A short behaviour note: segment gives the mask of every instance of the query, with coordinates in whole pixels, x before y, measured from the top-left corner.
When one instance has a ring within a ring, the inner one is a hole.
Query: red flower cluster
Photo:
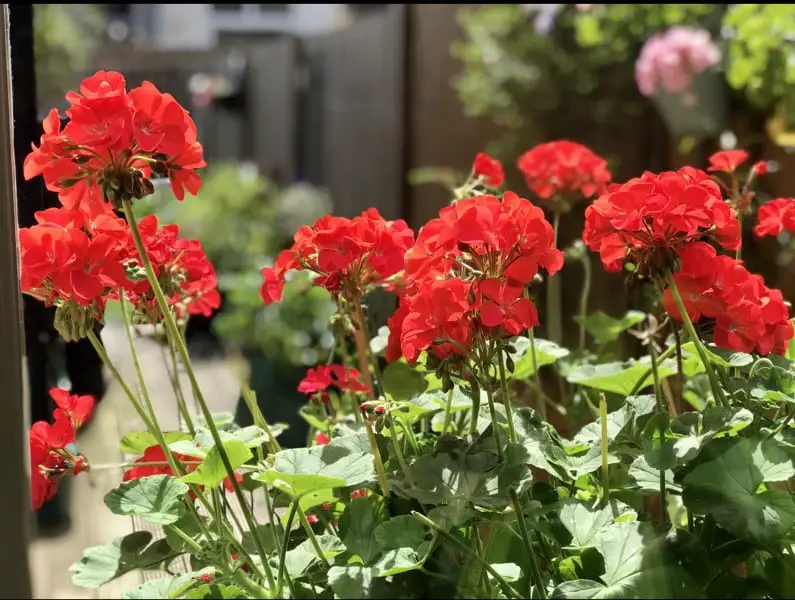
[[[149,177],[152,172],[169,177],[176,198],[182,201],[186,190],[195,196],[202,182],[194,170],[206,166],[194,123],[188,112],[170,94],[162,93],[148,81],[127,93],[125,79],[119,72],[99,71],[81,83],[79,93],[69,92],[66,97],[72,107],[65,112],[70,121],[62,130],[58,111],[53,108],[45,121],[39,147],[34,147],[24,162],[24,177],[29,180],[41,173],[49,190],[57,192],[63,205],[92,212],[104,199],[118,206],[122,199],[140,198],[154,191]]]
[[[370,391],[369,387],[360,382],[360,371],[340,365],[322,365],[317,367],[308,369],[307,374],[298,385],[298,392],[309,395],[320,394],[323,402],[328,402],[327,391],[331,386],[341,391],[348,391],[365,393]]]
[[[158,322],[160,317],[151,287],[146,278],[128,225],[105,205],[97,205],[93,213],[62,207],[36,212],[37,225],[19,231],[21,254],[21,291],[31,294],[49,305],[83,307],[70,317],[77,320],[100,318],[108,299],[115,298],[124,290],[139,310],[153,322]],[[149,216],[141,220],[140,229],[147,252],[164,290],[177,310],[193,314],[207,314],[220,305],[216,274],[198,242],[178,239],[178,226],[170,225],[158,230],[157,217]],[[80,338],[78,325],[73,336],[64,335],[69,339]]]
[[[551,275],[562,267],[563,254],[554,247],[554,234],[541,209],[512,192],[506,192],[503,199],[488,195],[464,199],[440,211],[438,218],[430,221],[420,230],[416,244],[406,254],[406,279],[408,284],[398,309],[389,322],[390,335],[386,354],[387,360],[393,361],[402,355],[412,364],[422,352],[430,349],[439,359],[466,355],[479,331],[491,336],[512,335],[538,324],[537,312],[531,301],[523,297],[523,289],[543,267]]]
[[[78,453],[74,447],[77,430],[89,420],[95,403],[93,397],[72,395],[66,390],[54,387],[49,392],[57,407],[53,414],[53,424],[42,421],[34,423],[30,430],[31,492],[33,508],[37,510],[57,493],[61,477],[71,474],[76,475],[89,467],[83,456]]]
[[[708,158],[709,166],[706,171],[713,172],[722,172],[730,174],[734,174],[738,167],[743,164],[748,160],[749,156],[748,152],[742,149],[718,151]],[[767,171],[768,167],[766,161],[759,161],[751,167],[751,173],[756,176],[764,175]]]
[[[482,177],[485,184],[490,187],[499,187],[504,181],[505,177],[503,168],[501,162],[484,153],[478,153],[473,164],[472,174],[476,177]]]
[[[519,158],[517,166],[524,176],[530,190],[542,200],[557,199],[572,203],[580,199],[588,199],[595,195],[604,193],[612,177],[605,160],[583,145],[567,140],[559,140],[538,145],[526,152]]]
[[[748,272],[739,260],[723,255],[718,255],[715,249],[705,242],[697,242],[680,249],[681,266],[674,279],[690,319],[695,323],[703,317],[715,320],[714,343],[720,347],[735,351],[750,352],[757,350],[762,356],[772,353],[784,355],[795,332],[788,316],[788,309],[779,290],[771,289],[766,286],[761,276]],[[677,320],[683,320],[669,288],[662,297],[666,311]]]
[[[129,481],[155,475],[165,475],[174,476],[162,446],[154,445],[147,448],[142,457],[134,462],[143,464],[131,468],[124,473],[123,481]],[[194,471],[203,460],[193,456],[185,455],[174,452],[172,457],[183,466],[188,473]],[[227,493],[233,493],[234,489],[230,477],[226,477],[223,483]],[[239,473],[235,473],[237,482],[242,484],[243,476]],[[191,497],[195,497],[192,490]]]
[[[403,220],[387,221],[374,209],[370,209],[353,219],[330,216],[323,217],[312,226],[301,227],[295,234],[293,247],[279,254],[273,267],[266,267],[261,271],[264,279],[260,292],[263,302],[268,305],[281,299],[286,273],[293,269],[312,271],[320,276],[314,281],[334,294],[350,299],[357,298],[366,293],[376,286],[388,286],[390,278],[403,271],[405,251],[412,245],[414,238],[413,232]]]
[[[727,250],[736,250],[740,242],[740,230],[734,211],[723,199],[720,188],[705,172],[691,167],[685,167],[676,172],[646,173],[623,184],[612,184],[610,191],[597,199],[586,210],[583,240],[590,249],[599,253],[607,271],[619,271],[625,259],[633,262],[642,275],[661,275],[664,270],[672,267],[679,249],[707,236],[712,237]]]
[[[791,198],[776,198],[764,204],[759,208],[757,218],[757,223],[754,229],[754,234],[758,237],[773,236],[777,236],[784,231],[795,233],[795,199]]]

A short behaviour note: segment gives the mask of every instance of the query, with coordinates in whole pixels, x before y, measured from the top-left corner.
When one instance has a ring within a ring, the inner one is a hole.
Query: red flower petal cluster
[[[340,365],[322,365],[308,369],[306,376],[299,384],[298,388],[298,392],[310,395],[324,392],[331,387],[334,387],[341,391],[349,391],[366,393],[371,389],[360,381],[360,374],[358,370]]]
[[[773,236],[777,236],[784,231],[795,233],[795,199],[791,198],[777,198],[765,203],[758,209],[757,222],[754,228],[754,234],[758,237]]]
[[[79,92],[69,92],[66,97],[71,106],[66,112],[69,122],[62,130],[58,111],[53,109],[45,120],[40,144],[25,159],[23,172],[26,180],[42,174],[49,190],[57,192],[63,206],[91,211],[104,200],[118,204],[122,198],[139,198],[154,191],[148,177],[152,171],[168,176],[175,196],[182,201],[186,190],[195,196],[202,182],[194,170],[206,166],[194,123],[188,112],[169,94],[161,92],[148,81],[127,93],[125,79],[119,72],[99,71],[81,83]]]
[[[75,475],[89,468],[84,458],[73,448],[77,430],[89,420],[95,404],[93,397],[72,395],[66,390],[54,387],[49,393],[57,407],[53,413],[53,424],[42,421],[34,423],[29,433],[31,470],[31,488],[33,508],[37,510],[57,492],[61,478],[69,474]]]
[[[612,177],[605,160],[583,145],[567,140],[559,140],[538,145],[521,155],[518,161],[517,166],[524,176],[530,190],[541,199],[548,200],[557,197],[571,203],[579,199],[588,199],[595,195],[604,193]]]
[[[164,475],[175,476],[169,464],[163,448],[157,444],[147,448],[144,453],[135,463],[140,465],[129,468],[124,474],[123,481],[129,481],[155,475]],[[174,452],[173,458],[182,465],[188,473],[194,471],[203,460],[199,458]],[[234,489],[230,477],[225,477],[223,484],[228,493],[233,493]],[[243,482],[243,476],[239,473],[234,473],[238,483]],[[191,490],[191,497],[195,496]]]
[[[315,437],[315,445],[326,445],[330,443],[331,439],[326,433],[322,432],[318,432]]]
[[[390,285],[388,280],[403,270],[405,252],[414,241],[414,233],[403,220],[387,221],[374,209],[370,209],[353,219],[325,215],[311,227],[303,226],[295,233],[293,247],[279,254],[273,267],[267,267],[262,270],[263,279],[260,294],[265,304],[280,301],[282,294],[286,273],[293,269],[312,271],[319,276],[314,282],[335,294],[349,299],[358,298],[375,287]]]
[[[710,165],[706,170],[710,172],[723,172],[731,174],[742,164],[748,160],[749,156],[747,151],[740,149],[735,150],[719,151],[710,156],[708,160]]]
[[[474,161],[472,172],[475,177],[482,177],[486,185],[490,187],[499,187],[504,182],[505,178],[504,172],[501,162],[484,153],[478,153]]]
[[[554,247],[554,234],[541,209],[512,192],[506,192],[502,200],[494,196],[485,195],[464,199],[441,210],[438,218],[430,221],[419,232],[416,244],[406,253],[406,288],[398,310],[389,321],[390,335],[385,357],[392,362],[402,355],[414,363],[422,352],[429,349],[440,359],[466,355],[479,331],[489,335],[514,335],[523,329],[538,324],[537,312],[531,301],[522,297],[524,288],[543,267],[551,275],[562,267],[563,254]]]
[[[746,352],[758,351],[762,356],[772,353],[784,355],[795,332],[789,318],[787,307],[779,290],[767,288],[762,277],[746,270],[742,263],[731,257],[717,254],[715,248],[704,242],[696,242],[680,250],[681,263],[679,272],[673,278],[680,293],[689,317],[695,323],[703,317],[715,320],[714,343],[720,347],[732,350]],[[671,291],[667,289],[663,296],[663,303],[667,312],[677,320],[682,320]]]
[[[740,230],[734,211],[723,199],[719,185],[703,171],[690,167],[685,167],[676,172],[646,173],[623,184],[613,184],[609,192],[601,196],[586,209],[583,241],[591,250],[599,253],[607,271],[619,271],[626,259],[636,264],[641,275],[661,274],[661,270],[671,267],[679,249],[707,236],[713,238],[727,250],[734,250],[740,245]]]
[[[198,241],[179,238],[179,227],[173,223],[159,228],[157,216],[150,215],[140,220],[139,228],[148,256],[162,288],[180,318],[187,314],[208,316],[220,306],[220,294],[217,288],[217,278],[215,270]],[[137,310],[147,318],[148,322],[157,323],[162,317],[153,291],[147,279],[142,279],[128,295]],[[135,261],[140,264],[137,252],[131,250]]]

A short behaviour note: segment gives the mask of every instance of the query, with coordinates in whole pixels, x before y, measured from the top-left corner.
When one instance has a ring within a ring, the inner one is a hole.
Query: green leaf
[[[423,374],[406,363],[398,360],[387,365],[383,372],[382,379],[382,384],[384,392],[390,396],[393,400],[399,401],[408,400],[421,394],[425,391],[428,385]]]
[[[640,418],[652,413],[656,407],[656,399],[652,394],[626,398],[620,409],[607,414],[607,436],[610,443],[617,442],[623,437],[634,440],[637,432],[636,424]],[[573,439],[574,442],[589,445],[600,445],[602,436],[601,431],[601,417],[595,421],[584,426]]]
[[[109,492],[104,499],[105,503],[114,514],[129,516],[135,515],[153,523],[165,525],[174,523],[180,519],[183,513],[184,507],[180,500],[188,491],[188,485],[169,475],[154,475],[122,483],[119,487]]]
[[[711,344],[709,347],[705,347],[706,354],[709,362],[723,369],[734,368],[738,368],[750,365],[754,359],[750,354],[725,350]],[[683,372],[689,377],[705,372],[704,366],[692,341],[682,345],[683,359]]]
[[[642,455],[637,457],[629,467],[628,474],[635,483],[638,489],[644,492],[651,493],[657,493],[660,489],[660,470],[650,466],[645,456]],[[674,475],[672,470],[669,469],[665,471],[666,489],[670,492],[681,492],[681,485],[674,483]]]
[[[597,311],[583,318],[579,316],[575,317],[575,320],[583,325],[586,331],[599,343],[603,344],[611,342],[618,338],[623,332],[640,323],[646,319],[647,314],[639,311],[629,310],[622,318],[617,319],[608,315],[601,311]]]
[[[760,441],[743,438],[730,445],[719,441],[715,447],[714,458],[698,465],[683,478],[683,499],[687,508],[697,514],[709,514],[725,529],[739,538],[760,543],[775,541],[783,536],[795,523],[795,502],[789,493],[776,489],[760,489],[761,484],[767,482],[786,481],[795,475],[795,470],[791,460],[775,441]]]
[[[311,540],[306,540],[286,553],[285,560],[285,567],[288,573],[291,577],[296,578],[303,576],[310,567],[319,561],[318,557]],[[317,541],[323,555],[327,559],[331,559],[345,552],[346,548],[342,541],[337,537],[329,535],[318,535]]]
[[[254,479],[267,482],[293,497],[302,497],[313,492],[319,492],[339,487],[363,486],[376,480],[372,455],[335,444],[333,440],[329,445],[284,450],[274,455],[271,468],[255,475]]]
[[[601,391],[614,393],[624,396],[629,396],[641,381],[643,386],[651,383],[652,379],[649,360],[646,356],[644,359],[624,362],[615,362],[596,365],[580,365],[570,372],[567,378],[569,382]],[[676,364],[668,359],[658,366],[659,378],[666,378],[676,373]]]
[[[169,546],[165,538],[152,542],[153,535],[147,531],[139,531],[127,535],[104,545],[89,548],[84,551],[81,559],[69,568],[73,572],[72,581],[75,586],[86,588],[97,588],[135,569],[152,569],[177,555]]]
[[[170,600],[171,598],[178,597],[176,594],[185,589],[194,579],[199,573],[188,573],[179,575],[172,577],[160,578],[147,581],[141,585],[135,590],[124,593],[125,600]]]
[[[517,350],[511,356],[515,365],[512,377],[516,379],[528,379],[535,373],[534,362],[529,339],[523,336],[512,339],[512,344]],[[558,345],[550,341],[542,339],[534,339],[535,357],[535,366],[539,369],[543,367],[554,363],[570,354],[569,350]]]
[[[280,537],[284,535],[284,528],[277,524],[266,524],[262,525],[258,525],[256,529],[256,534],[259,538],[266,552],[275,552],[279,550],[281,546],[279,541]],[[247,530],[243,532],[241,542],[245,549],[251,554],[256,554],[258,551],[257,546],[251,531]]]
[[[203,461],[194,471],[182,477],[182,481],[210,487],[217,487],[227,476],[227,472],[222,461],[220,452],[217,447],[212,447]],[[251,450],[242,441],[230,440],[222,443],[232,468],[235,469],[249,460],[252,456]]]
[[[408,547],[388,549],[379,560],[374,564],[375,574],[376,577],[391,577],[409,571],[418,569],[422,567],[423,561],[417,549]]]
[[[521,568],[516,563],[495,563],[490,565],[503,579],[509,582],[514,582],[520,580],[522,576]],[[489,577],[493,579],[493,575],[487,573]]]
[[[368,496],[355,499],[347,506],[340,518],[340,535],[344,544],[350,552],[361,557],[365,564],[370,563],[380,552],[380,547],[375,536],[377,528],[388,519],[388,512],[384,498],[377,496]]]
[[[148,432],[131,432],[123,437],[120,443],[120,448],[123,453],[129,454],[142,455],[150,447],[160,445],[154,435]],[[182,440],[190,440],[191,436],[183,432],[164,432],[165,441],[170,443]]]
[[[675,437],[671,442],[674,454],[677,460],[677,465],[681,466],[695,459],[706,444],[714,438],[733,437],[752,423],[754,418],[750,410],[724,407],[708,407],[702,412],[686,412],[670,423],[671,434]]]
[[[606,506],[600,509],[590,507],[580,502],[571,502],[565,503],[559,512],[559,517],[562,523],[572,536],[570,547],[579,549],[583,549],[594,546],[598,535],[607,527],[613,523],[619,521],[624,522],[637,520],[637,513],[628,506],[616,500],[611,500],[610,506]]]
[[[230,600],[234,599],[245,598],[246,594],[237,586],[224,584],[213,581],[211,584],[202,584],[191,589],[184,597],[188,600]]]
[[[616,523],[601,530],[594,541],[594,545],[603,558],[605,571],[601,578],[601,582],[581,579],[564,582],[553,591],[552,598],[600,599],[617,598],[660,598],[677,597],[671,595],[672,591],[666,584],[668,570],[659,562],[656,542],[638,522],[631,523]]]
[[[413,517],[409,515],[400,515],[378,525],[375,531],[375,539],[382,551],[392,550],[404,547],[411,548],[417,548],[425,539],[426,533],[424,527]]]
[[[334,593],[334,598],[357,600],[369,597],[372,581],[376,571],[374,568],[355,565],[342,567],[340,566],[334,566],[329,569],[327,576],[328,583]]]

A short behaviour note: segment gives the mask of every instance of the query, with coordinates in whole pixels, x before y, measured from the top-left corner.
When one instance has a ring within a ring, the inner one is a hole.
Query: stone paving
[[[133,522],[129,518],[113,515],[104,504],[104,495],[121,481],[121,469],[104,469],[79,476],[71,482],[70,497],[72,524],[68,531],[57,537],[32,539],[30,550],[34,597],[44,599],[121,598],[122,592],[133,589],[143,581],[140,573],[131,573],[97,590],[78,588],[72,585],[69,567],[80,558],[84,548],[103,544],[133,531]],[[80,450],[94,464],[120,464],[124,459],[117,442],[128,432],[143,430],[141,422],[120,387],[105,371],[109,385],[106,396],[97,409],[94,420],[78,439]],[[175,429],[178,425],[178,413],[165,365],[166,359],[159,344],[149,337],[141,336],[136,341],[136,347],[147,382],[147,386],[163,429]],[[234,411],[240,388],[239,381],[228,360],[221,358],[194,361],[194,367],[205,397],[212,412]],[[109,355],[124,378],[131,386],[136,380],[134,367],[123,326],[119,323],[109,322],[104,329],[102,336]],[[184,374],[181,378],[188,403],[192,407],[192,400]]]

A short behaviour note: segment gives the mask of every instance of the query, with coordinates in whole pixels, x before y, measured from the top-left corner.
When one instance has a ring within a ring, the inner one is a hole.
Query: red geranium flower
[[[370,388],[361,382],[359,378],[360,374],[358,370],[340,365],[322,365],[320,366],[308,369],[307,373],[303,380],[299,383],[298,391],[302,393],[311,395],[320,392],[324,391],[331,387],[335,387],[341,391],[365,392],[369,392]]]
[[[776,198],[765,203],[758,209],[757,222],[754,228],[754,233],[757,237],[776,236],[780,234],[784,231],[795,232],[795,199],[791,198]]]
[[[501,162],[483,153],[478,153],[473,164],[473,175],[477,177],[482,177],[488,187],[499,187],[504,181],[505,177],[503,168]]]
[[[612,177],[605,160],[583,145],[567,140],[559,140],[538,145],[521,155],[517,163],[531,191],[544,201],[556,197],[572,202],[578,199],[587,199],[595,195],[604,193]]]
[[[688,166],[675,172],[646,173],[623,184],[615,185],[586,209],[583,240],[590,249],[599,253],[606,270],[619,271],[624,261],[629,260],[636,264],[641,274],[661,274],[663,270],[671,267],[680,248],[709,236],[728,250],[735,250],[740,244],[739,226],[734,211],[723,199],[719,186],[704,172]]]
[[[738,166],[742,164],[748,160],[749,155],[745,150],[739,149],[733,150],[719,151],[710,156],[708,160],[710,165],[706,170],[710,172],[717,172],[734,173]]]

